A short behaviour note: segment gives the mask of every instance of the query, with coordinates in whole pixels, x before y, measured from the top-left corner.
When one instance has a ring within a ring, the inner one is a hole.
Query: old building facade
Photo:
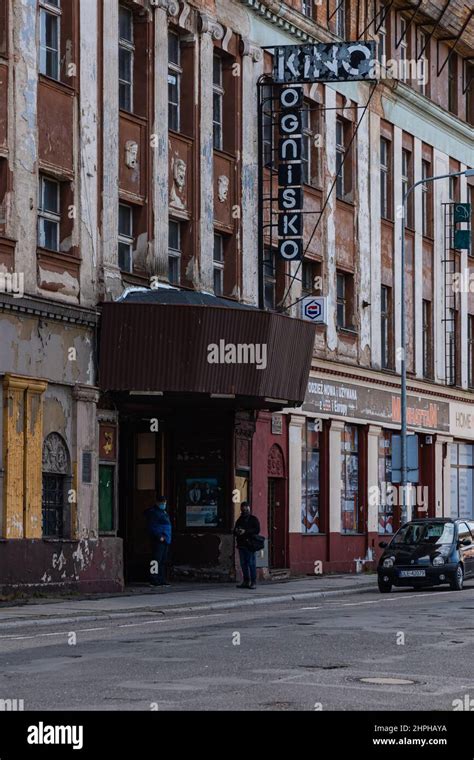
[[[370,557],[379,533],[393,531],[402,516],[383,484],[391,482],[392,435],[400,423],[400,305],[403,297],[408,310],[409,429],[417,435],[419,504],[427,513],[473,517],[474,483],[474,294],[465,286],[455,293],[448,278],[455,271],[469,276],[474,248],[454,248],[452,204],[472,201],[472,189],[464,176],[422,185],[413,194],[406,219],[407,294],[401,292],[399,207],[404,189],[422,178],[461,171],[473,165],[473,30],[463,2],[455,0],[445,12],[440,2],[319,2],[143,0],[0,0],[0,365],[2,404],[0,519],[0,587],[72,586],[92,590],[113,589],[146,578],[148,555],[143,513],[157,491],[167,493],[175,534],[172,561],[176,577],[232,577],[236,569],[231,529],[241,500],[249,498],[269,540],[259,562],[262,573],[312,573],[319,562],[324,571],[353,571],[356,558]],[[258,171],[271,181],[273,124],[263,121],[259,156],[257,86],[272,69],[271,45],[375,39],[383,72],[378,83],[354,82],[306,85],[303,154],[305,227],[303,263],[279,261],[265,232],[263,262],[258,259]],[[327,295],[327,325],[314,326],[300,319],[302,295]],[[239,347],[253,346],[254,356],[238,355]],[[229,344],[237,348],[234,360],[224,358]],[[259,276],[265,301],[259,305]],[[399,63],[416,61],[416,71]]]

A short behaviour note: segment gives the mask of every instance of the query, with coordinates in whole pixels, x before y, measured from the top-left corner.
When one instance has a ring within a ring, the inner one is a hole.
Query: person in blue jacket
[[[152,561],[150,565],[150,585],[157,586],[170,586],[166,579],[166,562],[172,538],[172,530],[171,521],[167,511],[167,500],[165,496],[160,496],[154,505],[145,510],[145,516],[152,547]]]

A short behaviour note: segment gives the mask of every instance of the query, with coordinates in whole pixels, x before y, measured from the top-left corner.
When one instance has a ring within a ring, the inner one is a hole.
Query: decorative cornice
[[[257,46],[252,44],[247,38],[242,37],[240,43],[240,52],[242,56],[250,56],[254,63],[261,61],[263,57],[263,53],[261,48]]]
[[[72,395],[74,400],[86,402],[93,403],[97,404],[99,400],[100,396],[99,389],[94,386],[89,386],[82,384],[76,384],[72,390]]]
[[[179,4],[178,0],[151,0],[152,7],[156,7],[162,9],[166,11],[168,15],[174,17],[178,15],[179,11]]]
[[[209,33],[213,40],[222,40],[224,36],[224,27],[213,18],[205,13],[201,13],[199,17],[199,31],[202,33]]]
[[[255,13],[271,23],[279,27],[290,35],[295,37],[301,41],[316,42],[318,39],[314,35],[312,27],[314,24],[301,14],[299,14],[293,9],[277,0],[270,2],[263,2],[260,0],[239,0],[242,4],[252,9]],[[323,32],[319,38],[319,41],[330,41],[335,38],[328,32],[325,37]]]
[[[99,313],[94,309],[88,310],[73,306],[67,306],[44,299],[27,296],[20,298],[16,298],[0,292],[0,312],[32,316],[55,321],[84,325],[93,328],[98,324]]]

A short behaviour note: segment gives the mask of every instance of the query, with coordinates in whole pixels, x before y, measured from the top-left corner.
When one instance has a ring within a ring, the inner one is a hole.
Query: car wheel
[[[380,592],[383,593],[390,593],[392,588],[392,584],[389,582],[385,582],[379,578],[378,581],[378,587]]]
[[[451,590],[456,591],[460,591],[463,589],[464,575],[463,569],[461,565],[458,565],[455,573],[450,582],[450,586]]]

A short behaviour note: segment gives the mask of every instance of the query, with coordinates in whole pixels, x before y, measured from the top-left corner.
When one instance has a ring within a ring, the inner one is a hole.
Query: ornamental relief
[[[271,448],[268,457],[267,472],[268,476],[273,477],[284,477],[284,468],[283,455],[281,450],[275,443]]]
[[[42,465],[43,472],[54,474],[69,474],[69,456],[66,444],[62,437],[56,433],[50,433],[43,442]]]

